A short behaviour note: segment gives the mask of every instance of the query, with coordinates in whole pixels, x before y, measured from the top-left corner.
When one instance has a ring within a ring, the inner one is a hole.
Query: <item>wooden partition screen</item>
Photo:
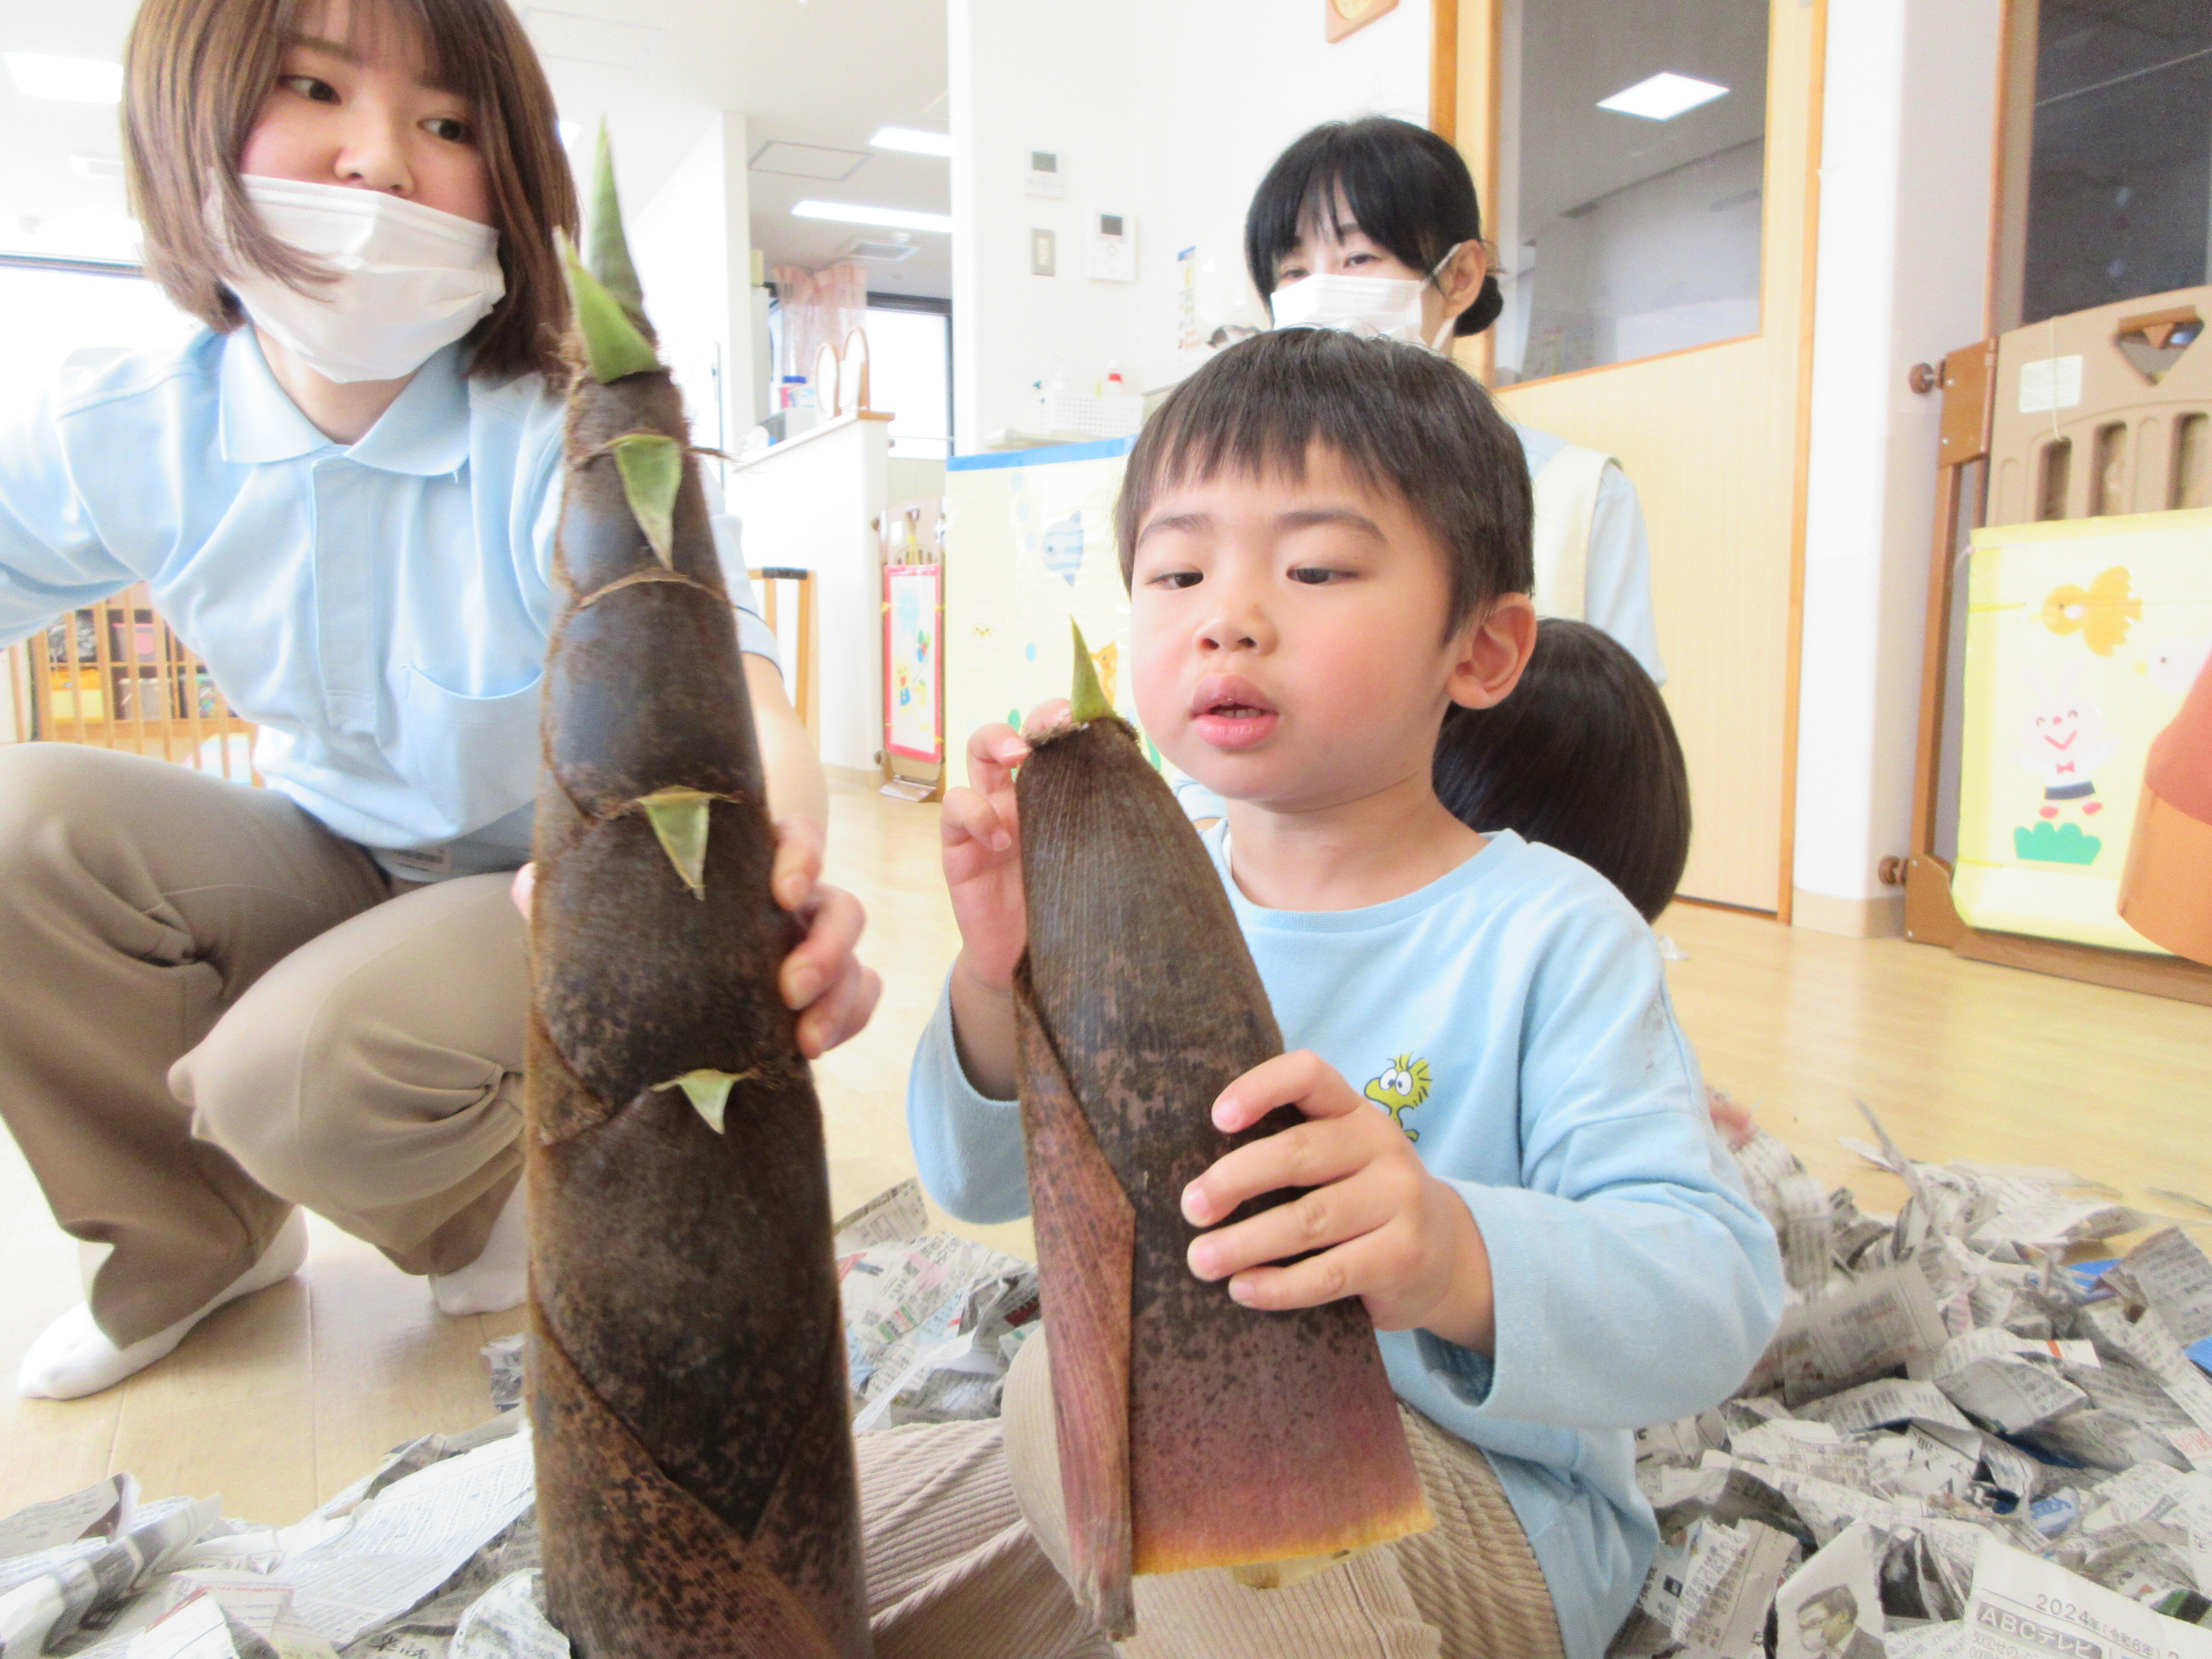
[[[129,751],[195,767],[234,781],[259,783],[249,759],[254,726],[233,713],[205,666],[161,621],[142,584],[93,605],[76,609],[12,652],[17,739],[62,741]]]

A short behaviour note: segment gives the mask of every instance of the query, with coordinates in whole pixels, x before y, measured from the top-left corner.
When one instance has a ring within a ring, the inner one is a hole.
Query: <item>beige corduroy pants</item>
[[[1558,1659],[1562,1651],[1555,1613],[1539,1565],[1491,1467],[1482,1454],[1401,1404],[1417,1466],[1438,1522],[1434,1531],[1364,1553],[1283,1590],[1246,1589],[1224,1569],[1135,1579],[1138,1634],[1117,1649],[1087,1623],[1054,1563],[1066,1561],[1054,1413],[1042,1337],[1024,1344],[1008,1380],[1003,1418],[995,1422],[913,1425],[857,1437],[869,1594],[878,1659],[1109,1659],[1116,1652],[1133,1659]]]
[[[112,1246],[88,1288],[94,1316],[111,1340],[125,1346],[187,1316],[248,1270],[299,1203],[379,1247],[408,1272],[449,1272],[474,1261],[520,1171],[520,1068],[529,991],[525,931],[501,875],[469,877],[399,893],[362,848],[335,836],[284,797],[143,757],[54,742],[0,747],[0,1111],[36,1175],[58,1223],[83,1242]]]

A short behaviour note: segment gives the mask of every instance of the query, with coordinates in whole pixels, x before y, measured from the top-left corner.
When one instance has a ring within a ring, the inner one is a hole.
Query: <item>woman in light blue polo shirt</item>
[[[528,851],[560,472],[559,332],[566,313],[550,236],[576,222],[550,90],[514,15],[497,0],[428,8],[427,39],[400,12],[328,0],[285,34],[278,0],[146,0],[127,49],[126,161],[154,279],[209,326],[179,349],[79,357],[46,398],[0,423],[0,643],[137,580],[258,733],[258,790],[131,755],[46,743],[0,752],[0,928],[9,939],[10,986],[0,1006],[0,1106],[64,1227],[84,1243],[87,1303],[57,1319],[23,1358],[22,1392],[64,1398],[96,1391],[162,1357],[212,1308],[290,1275],[305,1257],[304,1204],[380,1248],[457,1315],[519,1302],[526,1255],[517,1140],[527,978],[523,929],[505,891]],[[824,787],[721,523],[773,809],[787,820],[775,890],[811,925],[782,975],[805,1049],[817,1054],[865,1024],[878,984],[851,955],[861,919],[851,896],[817,884]]]

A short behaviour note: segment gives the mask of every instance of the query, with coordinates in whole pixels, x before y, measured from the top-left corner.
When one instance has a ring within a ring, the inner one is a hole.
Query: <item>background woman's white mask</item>
[[[1423,332],[1423,299],[1430,280],[1316,273],[1277,289],[1269,299],[1275,327],[1303,326],[1334,328],[1359,335],[1405,340],[1441,353],[1456,319],[1446,319],[1433,341]],[[1435,267],[1443,270],[1459,250],[1455,245]]]
[[[495,228],[375,191],[247,175],[240,179],[248,199],[270,234],[333,272],[331,281],[307,283],[306,292],[234,261],[224,279],[254,323],[322,376],[337,383],[395,380],[410,374],[435,352],[463,337],[495,307],[506,290]],[[216,199],[211,193],[207,213],[220,245],[224,240]]]

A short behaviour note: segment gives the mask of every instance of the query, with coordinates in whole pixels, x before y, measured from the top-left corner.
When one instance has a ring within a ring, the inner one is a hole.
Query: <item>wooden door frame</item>
[[[1827,0],[1796,0],[1799,7],[1814,11],[1811,75],[1805,117],[1808,130],[1804,207],[1806,238],[1801,280],[1800,325],[1785,651],[1778,872],[1775,918],[1784,926],[1792,921],[1808,495],[1824,119]],[[1432,0],[1429,125],[1459,148],[1462,99],[1460,81],[1461,0]],[[1503,0],[1475,0],[1485,16],[1489,39],[1479,118],[1485,123],[1482,176],[1476,180],[1484,202],[1493,204],[1498,200],[1499,114]],[[1487,330],[1479,337],[1471,368],[1486,386],[1494,386],[1494,336]],[[1775,88],[1770,44],[1767,132],[1771,133]],[[1767,263],[1762,255],[1762,330],[1773,312],[1764,301]],[[2008,19],[2019,0],[2005,0]],[[1769,0],[1770,10],[1789,0]]]

